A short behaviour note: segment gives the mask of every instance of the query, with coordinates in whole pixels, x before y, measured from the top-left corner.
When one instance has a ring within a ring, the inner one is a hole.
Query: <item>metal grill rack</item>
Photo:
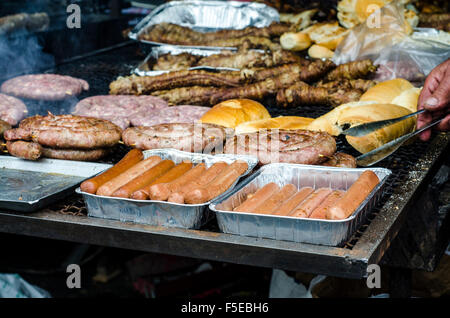
[[[436,172],[448,151],[450,135],[443,133],[437,135],[428,143],[416,142],[402,147],[393,155],[383,161],[378,165],[392,170],[393,174],[389,177],[382,202],[373,211],[367,222],[363,225],[343,247],[334,247],[252,238],[220,233],[214,218],[199,230],[190,230],[156,227],[87,217],[85,208],[80,196],[75,195],[35,213],[29,215],[10,211],[0,212],[0,231],[49,238],[152,252],[162,253],[250,265],[353,278],[359,278],[367,276],[367,266],[372,263],[378,263],[401,227],[410,206],[414,204],[423,188]],[[144,57],[136,45],[126,45],[94,55],[72,59],[50,71],[82,78],[89,82],[90,90],[78,99],[93,95],[108,94],[108,84],[119,75],[127,75]],[[329,111],[328,107],[311,106],[292,109],[283,109],[268,106],[271,116],[292,115],[311,117],[319,116]],[[127,147],[120,145],[114,153],[103,162],[115,163],[128,151]],[[357,153],[341,138],[337,139],[338,150],[357,155]],[[41,107],[40,111],[45,112],[47,108],[57,113],[68,111],[57,104],[51,103]],[[272,101],[267,101],[266,105],[270,105]]]

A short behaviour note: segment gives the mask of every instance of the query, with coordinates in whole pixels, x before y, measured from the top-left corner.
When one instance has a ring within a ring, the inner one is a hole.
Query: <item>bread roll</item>
[[[287,50],[296,51],[301,51],[306,49],[311,46],[312,43],[311,40],[307,34],[300,32],[296,33],[292,32],[288,32],[283,34],[280,38],[280,43],[283,49]]]
[[[325,47],[320,45],[315,44],[311,46],[308,51],[308,55],[312,58],[326,58],[330,59],[333,57],[334,53],[333,51]]]
[[[390,104],[394,104],[399,105],[406,108],[412,112],[417,111],[417,107],[418,99],[421,89],[419,88],[415,88],[410,82],[406,80],[401,78],[390,80],[377,84],[368,90],[361,96],[360,101],[375,101],[379,103]]]
[[[303,30],[302,33],[308,34],[312,42],[318,44],[327,48],[331,50],[335,50],[338,45],[349,31],[344,28],[340,27],[337,21],[333,23],[317,23]]]
[[[374,101],[363,101],[345,104],[338,107],[326,114],[314,120],[307,128],[308,130],[325,131],[336,136],[340,134],[344,128],[350,127],[369,122],[394,118],[406,115],[412,112],[406,108],[392,104],[380,104]],[[353,147],[361,153],[365,153],[379,147],[388,142],[403,135],[413,131],[415,128],[415,118],[412,117],[390,126],[385,127],[365,136],[359,137],[346,136],[347,142]]]
[[[273,118],[254,121],[246,122],[239,125],[235,128],[235,133],[238,134],[246,133],[250,133],[258,131],[262,129],[284,129],[288,130],[299,129],[305,129],[314,119],[310,118],[294,116],[281,116],[279,117]]]
[[[347,108],[358,107],[365,105],[376,104],[378,103],[374,101],[367,101],[363,102],[353,102],[341,105],[335,108],[329,112],[315,119],[308,125],[307,129],[315,131],[324,131],[330,134],[330,135],[337,136],[341,133],[343,129],[337,125],[337,123],[341,115]]]
[[[347,125],[354,126],[369,122],[394,118],[403,116],[411,113],[409,110],[403,107],[392,104],[374,104],[363,106],[350,108],[341,114],[337,124],[341,126]],[[361,153],[365,153],[381,146],[388,142],[411,132],[415,129],[415,118],[412,117],[395,124],[385,127],[367,135],[359,137],[346,136],[346,139],[349,144]]]
[[[234,128],[240,124],[245,122],[271,118],[270,114],[263,105],[255,101],[248,99],[230,99],[222,102],[214,106],[201,117],[200,122],[205,123],[215,124],[230,128]]]

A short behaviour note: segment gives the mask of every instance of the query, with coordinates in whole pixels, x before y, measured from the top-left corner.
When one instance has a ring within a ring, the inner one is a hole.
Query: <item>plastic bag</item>
[[[51,296],[48,292],[36,286],[30,284],[24,280],[17,274],[0,274],[0,298],[50,298]]]
[[[417,28],[414,33],[404,18],[404,5],[394,1],[373,13],[365,22],[353,28],[338,46],[333,57],[333,63],[341,64],[356,60],[371,59],[378,67],[373,79],[379,81],[383,81],[401,77],[420,85],[432,69],[450,57],[450,46],[445,40],[441,41],[441,35],[436,29]]]

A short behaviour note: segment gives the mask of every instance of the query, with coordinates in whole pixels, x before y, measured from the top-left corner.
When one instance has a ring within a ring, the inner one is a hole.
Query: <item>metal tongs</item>
[[[357,165],[360,166],[370,166],[382,160],[394,152],[406,141],[416,135],[440,123],[445,118],[444,117],[434,121],[427,126],[393,140],[376,149],[356,157]],[[367,123],[352,127],[343,131],[342,134],[352,136],[361,137],[379,129],[393,124],[426,111],[427,110],[423,109],[418,111],[401,117],[385,120]]]

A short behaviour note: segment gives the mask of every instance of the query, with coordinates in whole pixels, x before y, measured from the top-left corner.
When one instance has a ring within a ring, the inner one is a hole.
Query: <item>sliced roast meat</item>
[[[234,154],[250,155],[258,157],[261,164],[276,163],[276,162],[306,164],[319,164],[327,159],[325,158],[334,154],[336,150],[336,143],[334,138],[327,133],[304,130],[287,130],[269,129],[247,134],[239,134],[227,140],[225,147],[225,153]]]
[[[49,100],[47,101],[59,100],[78,95],[84,90],[89,90],[89,84],[84,80],[69,76],[54,74],[32,74],[13,78],[4,82],[1,86],[1,92],[18,97],[39,100]]]

